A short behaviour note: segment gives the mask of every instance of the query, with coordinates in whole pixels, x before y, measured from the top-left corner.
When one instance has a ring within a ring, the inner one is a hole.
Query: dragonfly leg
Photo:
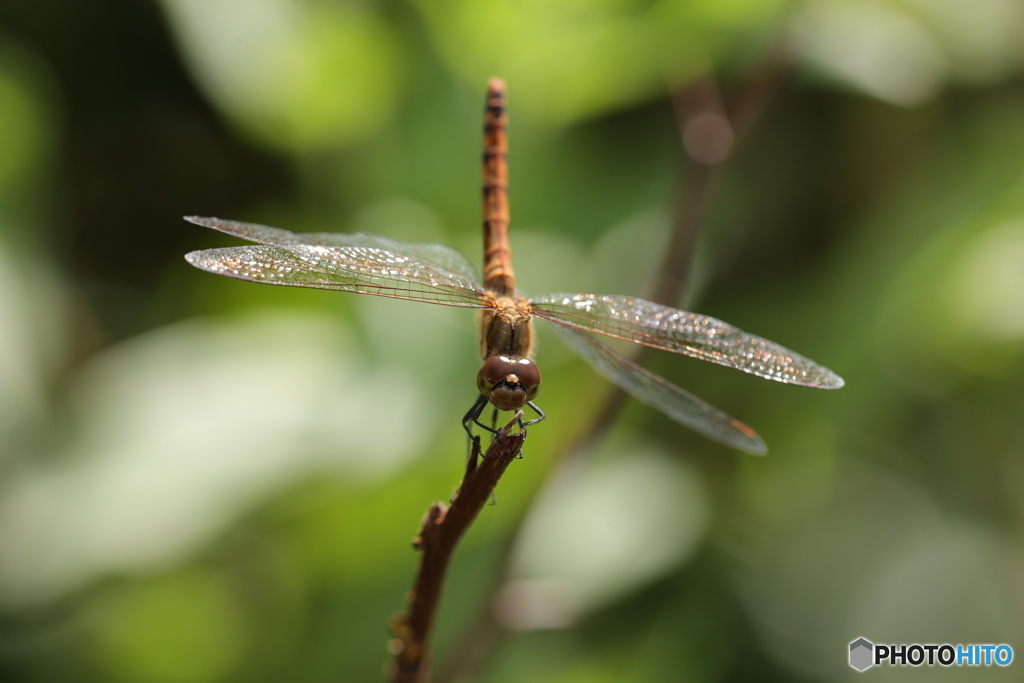
[[[479,418],[488,403],[487,397],[481,394],[473,405],[465,415],[462,422],[464,428],[468,435],[470,448],[475,444],[478,450],[482,450],[480,444],[480,436],[473,434],[472,425],[474,424],[496,435],[497,431],[480,422]]]
[[[470,440],[470,448],[474,444],[480,449],[480,437],[473,433],[472,425],[476,425],[482,429],[496,436],[498,432],[497,426],[498,409],[496,407],[492,413],[491,426],[486,425],[480,421],[480,417],[488,402],[488,398],[481,394],[463,418],[462,424]],[[519,424],[520,428],[525,430],[526,427],[540,422],[547,417],[546,413],[530,400],[526,404],[538,415],[535,419],[524,421],[520,413]]]
[[[478,420],[483,410],[486,406],[488,401],[487,397],[481,394],[477,398],[474,404],[465,415],[462,421],[463,428],[471,438],[475,437],[472,431],[472,423],[487,429],[486,425],[481,425]]]
[[[526,404],[537,413],[537,417],[528,421],[523,420],[522,412],[520,412],[518,421],[520,428],[525,435],[526,431],[526,427],[539,423],[547,417],[546,413],[530,400]],[[520,451],[517,457],[522,459],[522,451]]]
[[[537,413],[537,417],[531,420],[524,422],[520,419],[520,424],[521,428],[539,423],[547,417],[546,413],[530,400],[525,404]]]

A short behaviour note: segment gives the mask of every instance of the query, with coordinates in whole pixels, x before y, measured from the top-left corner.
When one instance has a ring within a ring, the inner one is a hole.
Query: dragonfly
[[[709,316],[673,308],[634,297],[583,293],[552,293],[528,298],[517,289],[509,237],[506,89],[502,79],[492,78],[488,84],[485,112],[483,159],[484,260],[482,281],[464,255],[445,245],[402,241],[364,233],[303,233],[252,223],[209,217],[187,216],[184,220],[241,238],[254,244],[190,252],[185,258],[193,266],[212,273],[263,284],[343,291],[478,310],[482,361],[477,377],[478,396],[462,421],[472,440],[474,425],[494,433],[494,428],[479,421],[488,404],[498,411],[533,410],[532,420],[518,419],[522,430],[547,417],[534,401],[541,387],[541,373],[533,359],[535,344],[533,318],[551,323],[556,335],[601,374],[635,398],[712,440],[755,455],[768,452],[764,441],[752,428],[622,355],[598,338],[608,337],[701,359],[779,382],[823,389],[840,389],[845,381],[832,371],[780,345]]]

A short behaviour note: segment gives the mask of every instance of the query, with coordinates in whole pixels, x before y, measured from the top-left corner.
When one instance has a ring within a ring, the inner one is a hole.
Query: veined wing
[[[209,217],[187,216],[185,220],[198,225],[214,229],[249,241],[272,246],[290,247],[296,245],[351,247],[365,247],[378,249],[411,257],[477,283],[478,277],[474,268],[462,254],[453,248],[440,244],[409,242],[363,233],[296,233],[283,229],[259,224]]]
[[[570,327],[621,339],[713,362],[769,379],[792,384],[829,389],[841,388],[844,383],[843,379],[830,370],[778,344],[743,331],[718,319],[677,309],[630,297],[556,293],[530,299],[532,315]]]
[[[750,427],[650,371],[623,357],[587,333],[556,324],[553,328],[562,341],[589,362],[594,369],[640,401],[661,411],[674,420],[716,441],[752,454],[763,454],[768,452],[764,442]]]
[[[185,259],[192,265],[207,271],[239,279],[269,284],[346,291],[467,308],[490,308],[494,301],[474,279],[443,268],[429,260],[378,246],[386,243],[403,244],[367,235],[336,235],[340,242],[349,237],[354,244],[305,243],[301,235],[288,231],[249,224],[234,224],[247,229],[253,227],[261,229],[245,234],[282,244],[263,244],[198,251],[187,254]],[[359,242],[375,246],[361,246]]]

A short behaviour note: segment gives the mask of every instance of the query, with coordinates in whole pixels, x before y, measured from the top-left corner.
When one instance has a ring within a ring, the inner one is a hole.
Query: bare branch
[[[509,435],[510,429],[517,425],[522,414],[518,412],[513,420],[501,429],[481,461],[479,457],[479,442],[475,440],[462,483],[448,505],[436,501],[427,511],[420,531],[413,544],[422,554],[414,588],[410,594],[408,611],[393,620],[392,627],[395,637],[388,647],[395,656],[390,673],[393,683],[422,683],[428,680],[429,673],[426,654],[428,639],[441,594],[449,562],[459,541],[481,509],[486,504],[505,470],[521,451],[526,435],[525,429]]]

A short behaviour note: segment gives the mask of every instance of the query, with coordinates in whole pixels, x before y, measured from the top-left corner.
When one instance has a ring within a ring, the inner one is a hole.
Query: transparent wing
[[[621,339],[713,362],[769,379],[792,384],[829,389],[841,388],[844,383],[843,379],[830,370],[778,344],[748,333],[717,319],[629,297],[555,293],[530,299],[532,315],[570,327]]]
[[[214,229],[249,241],[272,246],[290,247],[296,245],[339,247],[368,247],[408,256],[477,283],[478,277],[472,265],[461,253],[450,247],[440,244],[408,242],[362,233],[296,233],[283,229],[257,224],[209,217],[187,216],[185,220],[198,225]]]
[[[423,250],[412,249],[416,255],[398,251],[409,244],[366,235],[328,235],[335,244],[326,244],[289,231],[263,226],[210,219],[201,219],[212,222],[210,226],[249,239],[259,239],[263,244],[198,251],[187,254],[185,259],[196,268],[239,279],[269,284],[346,291],[467,308],[490,308],[494,301],[474,279],[441,267],[432,259],[422,258]],[[350,239],[354,244],[343,244]]]
[[[668,381],[618,354],[589,334],[560,325],[553,325],[555,331],[562,341],[589,362],[594,369],[640,401],[661,411],[674,420],[716,441],[752,454],[763,454],[768,451],[761,438],[748,426]]]

